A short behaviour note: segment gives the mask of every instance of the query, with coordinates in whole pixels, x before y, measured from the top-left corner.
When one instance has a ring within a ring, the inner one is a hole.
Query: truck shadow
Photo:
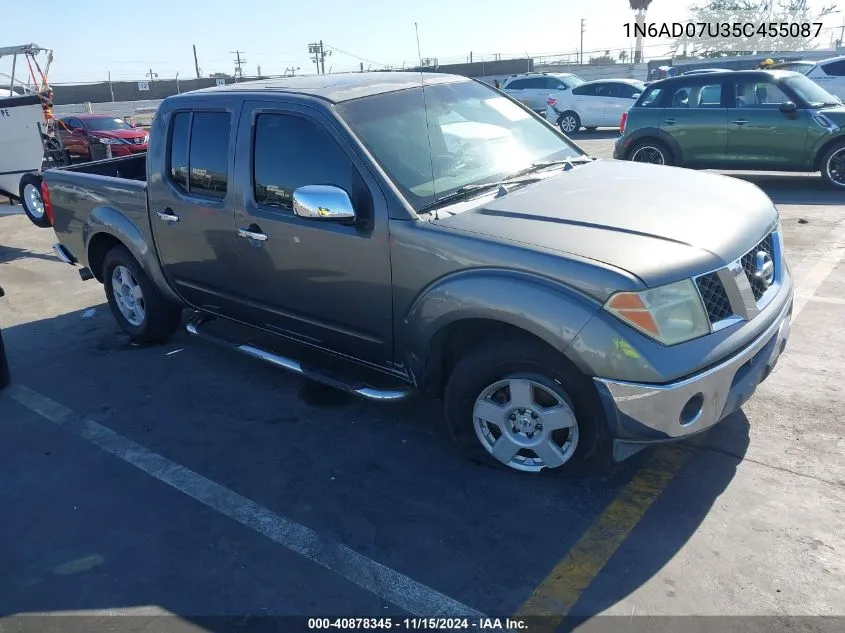
[[[47,260],[52,262],[56,262],[56,255],[51,253],[46,254],[35,252],[28,249],[23,249],[0,244],[0,263],[6,263],[13,262],[17,260],[29,258]]]
[[[464,458],[447,436],[441,403],[418,400],[385,405],[362,402],[181,333],[164,345],[138,348],[126,345],[105,305],[3,329],[14,383],[29,388],[275,512],[312,529],[329,541],[340,543],[492,617],[510,617],[644,468],[654,468],[654,451],[643,452],[609,470],[575,478],[524,475],[481,466]],[[275,560],[282,547],[247,529],[232,536],[233,523],[180,496],[164,503],[161,490],[145,483],[150,477],[60,432],[52,442],[54,457],[31,462],[25,450],[0,467],[0,506],[6,494],[17,500],[14,516],[0,525],[0,536],[20,550],[6,565],[0,584],[0,614],[127,608],[154,604],[212,631],[230,630],[226,619],[199,617],[218,613],[220,600],[229,615],[256,613],[261,603],[264,615],[404,615],[402,610],[377,599],[355,603],[359,589],[348,582],[324,594],[298,576],[296,565]],[[575,604],[560,603],[556,608],[583,619],[603,612],[642,586],[679,553],[732,480],[749,444],[749,421],[740,412],[705,436],[676,447],[689,456],[681,469],[663,474],[668,484]],[[11,408],[0,391],[0,418],[8,416],[0,434],[0,445],[13,445],[7,435],[26,410]],[[77,479],[97,480],[96,506],[109,512],[63,514],[92,494]],[[50,569],[95,554],[102,563],[61,577]],[[42,478],[63,483],[46,500],[36,481]],[[122,468],[120,477],[107,475],[104,459]],[[68,464],[58,453],[87,450]],[[203,569],[203,591],[188,591]],[[235,538],[237,551],[226,544]],[[52,526],[64,525],[58,536]]]

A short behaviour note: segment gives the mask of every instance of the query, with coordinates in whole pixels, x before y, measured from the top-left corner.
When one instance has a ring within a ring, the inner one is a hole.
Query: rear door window
[[[171,130],[169,145],[168,173],[172,182],[181,189],[190,194],[220,199],[225,198],[228,190],[229,172],[229,144],[231,128],[231,115],[227,112],[217,112],[200,111],[196,112],[179,112],[174,115]]]

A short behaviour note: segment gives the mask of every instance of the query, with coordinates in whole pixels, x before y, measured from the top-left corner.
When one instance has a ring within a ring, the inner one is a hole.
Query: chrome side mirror
[[[299,217],[308,219],[332,221],[355,221],[356,215],[352,203],[346,191],[337,187],[328,185],[308,185],[297,188],[293,193],[293,212]]]
[[[796,112],[797,108],[796,104],[792,101],[788,101],[783,103],[779,107],[780,111],[784,113],[789,114]]]

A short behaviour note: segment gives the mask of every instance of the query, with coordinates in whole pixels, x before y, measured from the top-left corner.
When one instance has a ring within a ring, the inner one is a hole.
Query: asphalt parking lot
[[[792,616],[845,616],[845,434],[841,417],[845,396],[845,195],[823,190],[817,175],[741,175],[764,188],[781,210],[788,259],[797,283],[791,340],[775,371],[742,411],[694,441],[641,454],[610,472],[575,480],[525,476],[486,468],[467,461],[448,440],[439,404],[421,401],[387,406],[360,402],[180,333],[166,346],[131,347],[110,316],[100,284],[80,281],[77,272],[54,258],[52,230],[37,229],[12,208],[0,204],[0,320],[14,382],[0,397],[0,564],[0,615],[15,623],[17,614],[138,614],[149,630],[163,630],[156,614],[177,614],[190,630],[223,630],[224,615],[239,624],[262,616],[357,617],[457,615],[504,617],[543,616],[531,630],[563,630],[578,618],[603,615],[584,625],[633,627],[632,616],[734,616],[745,630],[797,630]],[[577,134],[576,141],[595,156],[610,157],[615,133]],[[800,630],[843,630],[845,620],[803,619]],[[694,630],[691,620],[666,620],[673,630]]]

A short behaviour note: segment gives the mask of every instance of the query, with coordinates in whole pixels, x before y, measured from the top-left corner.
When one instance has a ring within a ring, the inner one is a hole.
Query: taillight
[[[53,213],[53,209],[51,201],[49,192],[46,181],[42,179],[41,188],[41,192],[42,202],[44,206],[45,215],[49,221],[50,226],[53,226],[54,220]]]
[[[628,114],[627,112],[623,112],[620,122],[620,133],[624,135]]]

